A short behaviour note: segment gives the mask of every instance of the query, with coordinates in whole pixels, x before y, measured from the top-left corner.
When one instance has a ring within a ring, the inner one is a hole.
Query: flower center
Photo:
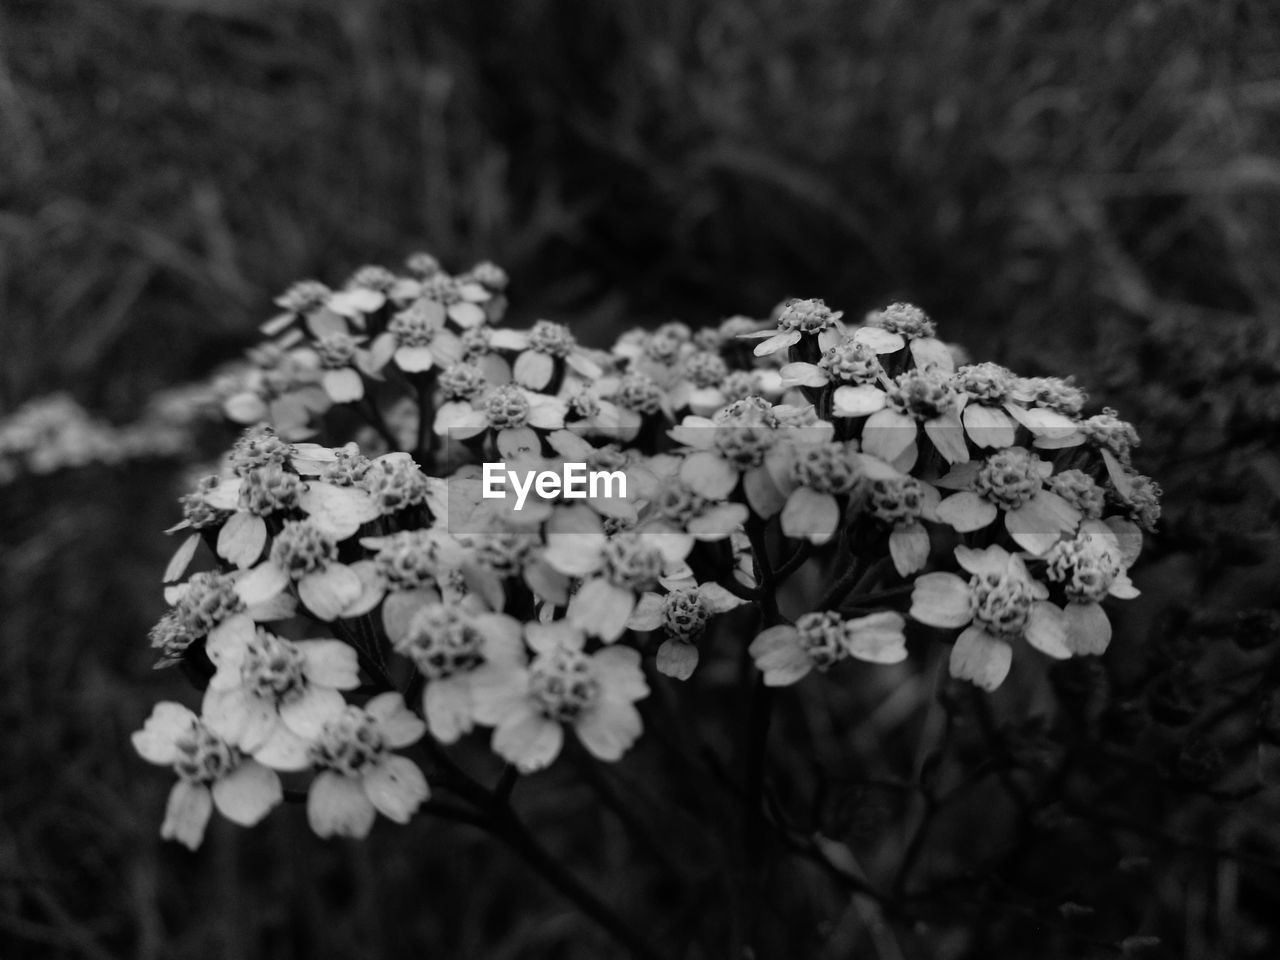
[[[433,604],[422,609],[414,617],[405,636],[395,644],[396,650],[411,659],[428,680],[441,679],[472,670],[483,663],[483,639],[478,630],[455,609],[441,604]]]
[[[1029,618],[1033,598],[1029,584],[1023,578],[1007,573],[989,573],[974,576],[970,582],[970,608],[973,618],[990,632],[1002,636],[1019,635],[1024,631]]]
[[[819,492],[837,494],[845,493],[852,489],[858,478],[856,466],[843,444],[833,442],[808,446],[796,450],[791,466],[792,479],[797,483]]]
[[[881,366],[873,350],[852,340],[848,340],[828,349],[817,364],[826,374],[830,380],[845,383],[870,384],[875,382],[882,370]]]
[[[653,588],[662,572],[664,560],[659,550],[646,544],[639,534],[623,532],[605,542],[603,553],[606,577],[614,584],[637,591],[643,591]]]
[[[271,546],[271,560],[278,566],[287,571],[295,581],[309,574],[325,568],[337,559],[337,544],[324,534],[309,520],[296,521],[287,521]]]
[[[303,672],[304,658],[300,649],[292,642],[259,629],[255,637],[249,644],[241,667],[242,679],[260,697],[282,701],[296,699],[305,689],[306,682]]]
[[[801,616],[795,623],[800,645],[818,670],[825,670],[843,658],[847,652],[844,643],[844,628],[840,616],[832,611],[814,611]]]
[[[311,757],[315,765],[328,768],[347,776],[357,776],[384,752],[385,746],[383,738],[377,729],[374,719],[359,707],[347,706],[340,714],[326,722],[320,734],[311,747]]]
[[[929,420],[943,415],[953,410],[959,397],[948,373],[933,368],[921,370],[911,370],[899,376],[888,392],[888,402],[893,409],[917,420]]]
[[[664,600],[663,613],[664,622],[667,632],[673,637],[688,642],[693,642],[701,635],[710,616],[703,599],[696,589],[685,588],[668,594]]]
[[[581,651],[558,648],[538,655],[530,669],[530,687],[533,700],[545,717],[563,722],[572,722],[597,701],[600,691],[600,685],[593,672],[590,660]]]
[[[981,496],[1006,510],[1016,510],[1025,504],[1041,489],[1043,481],[1039,468],[1043,461],[1021,447],[1012,447],[995,452],[979,469],[974,482],[974,490]]]
[[[485,398],[484,407],[490,427],[499,430],[525,426],[530,410],[530,402],[519,389],[509,385],[496,388]]]
[[[179,755],[174,764],[174,770],[181,779],[194,783],[208,784],[225,776],[239,765],[240,759],[237,751],[197,720],[193,719],[190,729],[177,740],[176,745]]]

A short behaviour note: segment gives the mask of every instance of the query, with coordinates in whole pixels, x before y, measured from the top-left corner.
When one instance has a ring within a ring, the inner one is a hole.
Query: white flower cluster
[[[142,459],[172,459],[183,455],[190,445],[191,429],[206,401],[212,401],[212,395],[206,387],[177,388],[154,395],[140,419],[120,427],[95,418],[68,394],[54,393],[34,398],[0,420],[0,485],[10,483],[25,475],[41,475],[96,465],[111,466]]]
[[[951,632],[951,674],[991,690],[1006,679],[1018,639],[1053,658],[1102,653],[1112,634],[1104,604],[1137,594],[1127,574],[1158,511],[1158,488],[1130,466],[1136,432],[1110,411],[1086,418],[1083,393],[1066,380],[1023,378],[996,364],[961,365],[920,308],[896,303],[852,325],[817,300],[787,302],[765,323],[738,317],[696,332],[677,322],[624,334],[610,352],[582,348],[566,326],[541,320],[526,332],[502,327],[507,276],[487,263],[453,277],[419,254],[405,276],[365,267],[340,291],[310,281],[288,290],[247,375],[219,387],[227,416],[250,425],[216,474],[183,499],[185,539],[165,573],[171,609],[151,634],[163,665],[180,662],[208,679],[200,715],[162,703],[134,741],[144,757],[178,772],[163,833],[196,846],[213,806],[235,822],[254,823],[283,798],[280,777],[311,776],[307,810],[317,834],[364,835],[378,812],[403,823],[429,796],[416,762],[395,752],[423,739],[436,751],[483,727],[494,753],[525,774],[553,763],[568,729],[596,759],[617,761],[641,735],[647,657],[661,676],[688,681],[702,660],[748,648],[765,686],[784,686],[852,660],[887,666],[907,660],[909,621]],[[489,499],[481,495],[481,463],[500,459],[533,468],[573,462],[626,475],[626,495]],[[361,418],[367,426],[345,447],[306,442],[331,426]],[[217,568],[186,575],[202,548]],[[752,635],[713,629],[725,614]]]

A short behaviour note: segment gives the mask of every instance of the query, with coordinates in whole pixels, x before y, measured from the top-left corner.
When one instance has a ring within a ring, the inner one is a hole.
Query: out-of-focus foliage
[[[59,388],[113,417],[135,415],[155,388],[201,374],[248,343],[262,305],[298,275],[336,276],[417,247],[505,264],[528,315],[573,320],[583,341],[606,343],[620,326],[678,316],[697,323],[800,293],[852,308],[910,297],[944,320],[951,335],[1032,373],[1081,368],[1083,385],[1120,405],[1148,439],[1136,461],[1166,486],[1166,513],[1139,609],[1118,632],[1146,651],[1139,663],[1107,660],[1108,692],[1047,732],[973,717],[958,744],[995,737],[1000,773],[1016,766],[1033,799],[1074,792],[1092,819],[1050,804],[1014,821],[1026,844],[960,894],[987,899],[982,956],[1105,956],[1099,940],[1166,957],[1273,956],[1278,814],[1272,793],[1241,790],[1274,730],[1274,629],[1251,609],[1277,605],[1277,317],[1280,289],[1280,13],[1268,0],[1112,2],[656,0],[650,3],[168,0],[13,0],[0,10],[0,410]],[[151,835],[164,788],[127,754],[127,738],[160,692],[139,641],[163,605],[152,588],[176,489],[158,469],[138,467],[24,483],[0,494],[0,721],[0,956],[391,957],[428,945],[451,956],[601,956],[592,926],[482,840],[421,824],[410,842],[388,830],[357,851],[306,843],[286,829],[215,837],[213,863],[161,848]],[[892,690],[863,723],[833,728],[824,711],[800,718],[850,777],[814,816],[863,855],[876,845],[899,857],[908,838],[885,837],[882,823],[901,801],[897,785],[859,782],[894,743],[905,778],[930,767],[928,689]],[[669,822],[625,824],[568,774],[552,808],[523,810],[609,900],[675,908],[680,899],[627,833],[683,829]],[[958,845],[1005,810],[982,796],[950,829]],[[926,923],[898,947],[906,957],[956,955]],[[853,900],[843,922],[853,938],[880,930],[877,912]],[[634,779],[605,785],[626,794],[648,790],[643,756]],[[432,851],[430,859],[396,857],[406,842]],[[1123,908],[1091,928],[1098,904]]]

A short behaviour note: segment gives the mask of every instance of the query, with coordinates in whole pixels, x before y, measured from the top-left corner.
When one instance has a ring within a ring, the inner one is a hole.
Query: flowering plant
[[[1045,661],[1100,655],[1113,638],[1108,606],[1137,595],[1128,573],[1159,514],[1158,487],[1131,466],[1137,433],[1110,410],[1085,417],[1085,395],[1067,379],[1020,377],[996,363],[966,364],[920,308],[896,302],[854,324],[818,300],[789,300],[767,322],[738,317],[695,331],[679,322],[624,334],[610,351],[583,348],[567,327],[541,319],[528,332],[504,328],[507,276],[489,263],[452,277],[427,255],[415,255],[403,275],[367,266],[338,291],[310,281],[287,290],[246,368],[214,382],[227,417],[246,428],[219,468],[182,499],[181,542],[164,576],[170,608],[151,633],[162,666],[178,664],[204,692],[200,712],[161,702],[133,740],[141,756],[178,774],[161,833],[197,848],[213,810],[248,826],[290,797],[302,800],[317,835],[365,837],[380,814],[400,824],[422,811],[488,825],[640,955],[649,949],[591,893],[553,864],[505,803],[518,778],[550,766],[576,741],[590,763],[619,761],[644,735],[654,689],[681,684],[750,689],[744,788],[752,817],[765,818],[766,738],[774,687],[841,682],[856,671],[914,671],[941,649],[950,678],[991,692],[1010,679],[1031,685]],[[497,460],[527,465],[574,461],[622,474],[628,481],[616,496],[489,498],[481,492],[481,465]],[[479,737],[505,766],[494,789],[464,768],[456,749]],[[838,850],[814,848],[829,868],[843,870]]]

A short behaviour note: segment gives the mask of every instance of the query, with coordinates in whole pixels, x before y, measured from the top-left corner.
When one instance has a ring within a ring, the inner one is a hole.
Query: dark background
[[[1202,705],[1217,691],[1201,641],[1237,648],[1200,624],[1276,607],[1280,384],[1280,9],[1267,2],[903,0],[650,0],[646,2],[311,0],[7,0],[0,8],[0,413],[42,393],[66,389],[103,418],[128,421],[154,389],[200,377],[241,351],[288,282],[310,276],[338,285],[352,269],[428,249],[457,271],[486,258],[510,271],[513,324],[543,317],[571,322],[581,339],[602,346],[628,325],[764,314],[784,296],[817,296],[852,315],[901,297],[926,307],[947,337],[1029,374],[1074,372],[1098,405],[1114,404],[1146,437],[1137,465],[1166,486],[1166,517],[1139,582],[1147,592],[1115,641],[1132,649],[1190,635],[1159,669],[1183,665]],[[133,757],[126,738],[160,696],[193,696],[149,669],[145,630],[162,609],[158,584],[168,547],[159,532],[176,518],[173,468],[155,463],[20,481],[0,490],[0,731],[0,945],[7,956],[202,958],[396,956],[411,949],[461,957],[603,956],[597,934],[516,862],[467,830],[424,823],[403,834],[382,824],[366,846],[320,845],[292,810],[250,834],[216,830],[198,859],[155,839],[168,780]],[[1236,803],[1172,788],[1132,813],[1174,831],[1143,852],[1172,871],[1118,894],[1131,923],[1101,939],[1157,932],[1168,957],[1274,956],[1276,805],[1266,790]],[[596,877],[602,894],[644,916],[669,909],[657,880],[573,776],[552,771],[525,810],[565,856]],[[1271,687],[1269,658],[1248,654],[1251,699],[1233,736],[1254,736]],[[967,940],[916,931],[925,956],[963,956]],[[1232,771],[1253,755],[1196,727]],[[1036,956],[1080,956],[1069,940],[1037,943]],[[1243,837],[1261,866],[1218,855]],[[1044,851],[1029,861],[1046,875],[1056,862]]]

